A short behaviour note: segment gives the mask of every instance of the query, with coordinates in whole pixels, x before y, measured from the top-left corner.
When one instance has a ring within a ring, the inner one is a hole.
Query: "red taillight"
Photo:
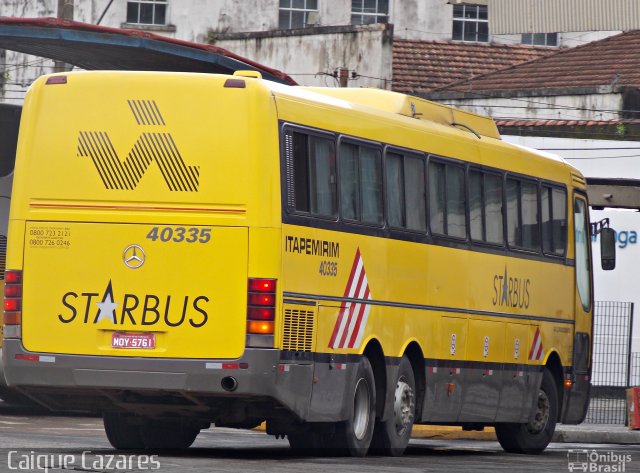
[[[21,309],[21,301],[20,299],[12,298],[5,298],[4,303],[4,311],[9,311],[13,312],[20,311]]]
[[[5,273],[4,299],[3,308],[4,312],[3,323],[6,325],[21,325],[22,295],[22,271],[16,270],[6,270]]]
[[[275,294],[263,294],[249,293],[248,298],[248,304],[251,306],[264,306],[275,307]]]
[[[274,320],[275,309],[270,307],[248,307],[248,314],[247,318],[250,320]]]
[[[248,282],[247,332],[251,334],[272,335],[274,332],[274,328],[276,297],[276,279],[251,278]]]
[[[22,287],[19,285],[6,285],[4,289],[4,294],[5,298],[10,298],[21,297],[22,293]]]
[[[56,76],[52,76],[47,79],[46,83],[47,85],[62,84],[66,84],[67,82],[67,76],[63,75],[60,75]]]
[[[249,279],[248,290],[251,292],[274,293],[276,288],[276,279]]]
[[[18,284],[22,283],[22,271],[16,270],[6,270],[5,273],[5,283],[8,284]]]

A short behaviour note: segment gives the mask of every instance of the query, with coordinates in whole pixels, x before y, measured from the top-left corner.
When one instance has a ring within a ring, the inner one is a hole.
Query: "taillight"
[[[252,278],[248,280],[247,317],[247,333],[257,335],[268,335],[272,336],[274,332],[274,328],[276,297],[276,279],[266,279]]]
[[[22,271],[16,270],[6,270],[5,275],[4,298],[3,314],[4,332],[5,338],[19,338],[20,334],[20,328],[22,321]]]

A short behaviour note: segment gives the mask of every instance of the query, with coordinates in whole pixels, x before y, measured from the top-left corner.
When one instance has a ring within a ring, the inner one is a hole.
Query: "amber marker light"
[[[247,332],[253,334],[257,334],[270,335],[274,333],[274,323],[271,321],[261,321],[249,320],[247,323]]]

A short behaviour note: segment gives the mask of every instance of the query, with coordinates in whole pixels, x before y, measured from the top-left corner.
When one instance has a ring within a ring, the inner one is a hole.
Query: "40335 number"
[[[190,243],[208,243],[211,239],[212,228],[202,228],[192,227],[188,228],[184,227],[153,227],[148,233],[146,237],[152,241],[171,242],[179,243],[183,242]]]
[[[330,276],[334,277],[337,276],[338,270],[338,263],[330,261],[321,261],[319,268],[319,274],[323,276]]]

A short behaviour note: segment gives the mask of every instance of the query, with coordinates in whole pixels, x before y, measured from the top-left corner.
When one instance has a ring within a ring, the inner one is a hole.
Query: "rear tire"
[[[134,425],[131,421],[132,416],[121,413],[105,412],[103,415],[103,421],[106,435],[111,445],[118,450],[140,450],[144,448],[144,443],[141,434],[139,425]]]
[[[327,435],[314,432],[299,432],[301,433],[289,434],[287,436],[291,449],[300,454],[305,455],[318,455],[321,451],[327,447],[326,436]]]
[[[546,448],[551,441],[554,433],[558,417],[559,404],[557,387],[553,376],[549,370],[545,367],[542,381],[530,421],[525,424],[497,424],[495,428],[498,441],[505,451],[512,453],[531,454],[539,454]]]
[[[141,438],[146,449],[157,450],[171,450],[186,449],[192,445],[200,431],[200,428],[181,422],[165,422],[151,419],[146,421],[140,429]]]
[[[376,391],[374,375],[369,360],[363,356],[358,364],[353,382],[349,390],[353,404],[349,419],[337,425],[335,434],[330,437],[327,442],[330,449],[338,453],[356,457],[362,457],[366,455],[372,440],[375,421]]]
[[[393,415],[386,421],[377,421],[375,427],[372,443],[372,448],[376,454],[391,456],[402,456],[409,442],[415,417],[415,409],[416,389],[415,378],[412,366],[408,358],[403,357],[400,362],[394,388],[394,394]]]

